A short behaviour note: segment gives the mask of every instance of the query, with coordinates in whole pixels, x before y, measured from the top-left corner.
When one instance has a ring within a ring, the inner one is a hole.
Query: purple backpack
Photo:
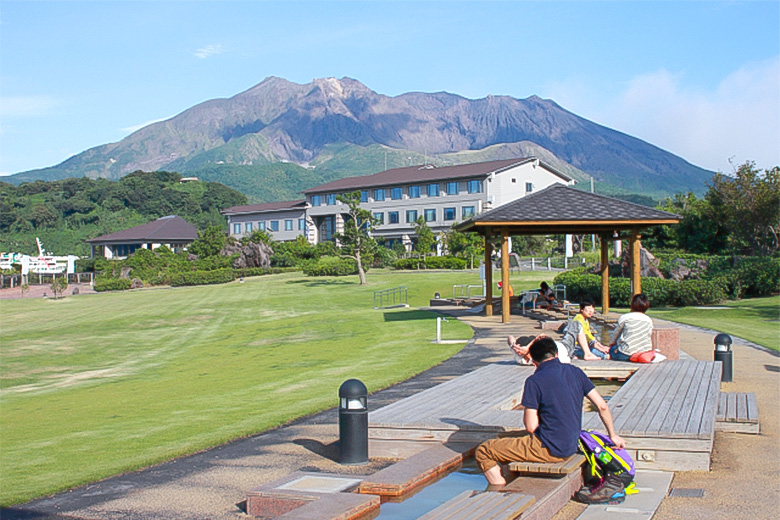
[[[586,458],[588,463],[588,473],[586,481],[602,481],[607,473],[611,473],[621,478],[627,488],[633,480],[635,473],[634,461],[625,449],[616,448],[607,435],[594,430],[582,430],[579,437],[579,449]]]

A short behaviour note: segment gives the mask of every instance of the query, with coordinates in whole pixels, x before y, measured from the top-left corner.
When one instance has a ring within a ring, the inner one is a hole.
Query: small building
[[[123,259],[135,252],[139,247],[152,250],[164,245],[176,252],[186,248],[189,244],[198,238],[197,229],[187,221],[176,215],[170,215],[145,224],[114,233],[87,240],[91,247],[91,257],[103,256],[108,259]]]
[[[573,185],[573,179],[534,157],[441,167],[422,165],[391,169],[371,175],[349,177],[304,190],[305,200],[233,207],[221,212],[228,217],[230,234],[238,238],[256,229],[265,229],[278,241],[293,240],[301,234],[312,244],[332,240],[334,233],[343,232],[344,218],[348,211],[347,205],[337,201],[337,195],[360,190],[363,209],[370,210],[378,223],[372,230],[372,236],[383,239],[385,246],[398,242],[410,249],[416,237],[415,228],[418,218],[422,218],[435,233],[447,231],[456,223],[464,221],[491,209],[534,193],[554,184]]]
[[[258,230],[270,233],[275,241],[293,241],[300,235],[307,235],[307,205],[306,200],[296,200],[259,204],[236,206],[225,209],[221,213],[227,217],[229,234],[236,238],[247,236]]]

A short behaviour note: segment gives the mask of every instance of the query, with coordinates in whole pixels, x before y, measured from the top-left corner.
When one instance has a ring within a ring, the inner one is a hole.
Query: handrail
[[[460,298],[471,298],[471,289],[479,289],[481,292],[484,286],[480,284],[453,284],[453,299]],[[484,296],[480,294],[479,296]]]
[[[374,300],[374,304],[373,308],[377,309],[400,306],[408,306],[408,291],[406,285],[393,288],[373,292]]]

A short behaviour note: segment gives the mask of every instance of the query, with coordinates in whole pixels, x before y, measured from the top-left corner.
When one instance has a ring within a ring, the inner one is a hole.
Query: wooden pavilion
[[[681,217],[674,214],[625,201],[582,191],[565,185],[555,184],[542,190],[476,216],[456,226],[457,230],[463,232],[474,231],[485,237],[485,266],[491,266],[492,240],[500,239],[502,292],[502,322],[508,323],[510,312],[509,291],[509,260],[508,237],[517,235],[580,234],[594,234],[600,236],[601,243],[602,313],[609,313],[609,299],[608,250],[612,241],[628,238],[630,245],[629,251],[632,295],[641,292],[640,265],[640,246],[641,230],[652,226],[677,224]],[[486,267],[486,315],[493,315],[492,269]]]

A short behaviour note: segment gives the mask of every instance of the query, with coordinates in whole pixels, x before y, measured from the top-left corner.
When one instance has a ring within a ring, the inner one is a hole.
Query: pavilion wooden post
[[[609,313],[609,254],[610,242],[608,239],[607,235],[601,235],[601,264],[600,268],[602,292],[602,314],[605,315]]]
[[[509,277],[509,261],[508,238],[508,232],[506,228],[503,228],[501,234],[501,257],[502,279],[502,323],[509,323],[510,319],[510,314]]]
[[[631,275],[631,291],[632,297],[642,292],[641,285],[641,264],[640,241],[641,235],[638,234],[637,230],[632,230],[630,238]]]
[[[485,294],[485,315],[489,317],[493,315],[493,304],[492,281],[493,270],[492,267],[492,245],[490,240],[491,236],[491,230],[487,228],[484,238],[484,245],[485,253],[484,258]]]

